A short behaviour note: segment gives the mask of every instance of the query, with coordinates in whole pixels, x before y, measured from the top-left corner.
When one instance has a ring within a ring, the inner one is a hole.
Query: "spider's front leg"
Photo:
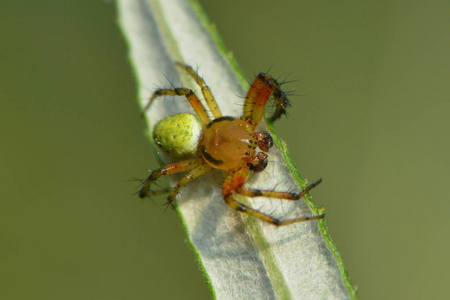
[[[271,94],[273,94],[276,104],[276,109],[274,113],[269,119],[273,122],[285,114],[287,109],[290,105],[287,94],[280,89],[280,84],[271,76],[265,73],[259,73],[257,77],[255,78],[248,91],[245,99],[243,119],[248,121],[256,127],[261,122],[267,102]]]
[[[249,197],[264,197],[282,199],[287,200],[291,200],[295,201],[300,199],[308,193],[312,189],[321,183],[323,179],[320,179],[315,182],[309,185],[303,190],[299,193],[288,192],[284,192],[269,190],[265,190],[255,189],[240,187],[236,190],[237,193]]]
[[[319,181],[312,184],[301,193],[297,194],[285,192],[278,192],[266,190],[246,189],[242,187],[250,174],[250,169],[247,167],[242,167],[239,169],[230,171],[223,185],[222,193],[225,201],[230,207],[238,211],[248,214],[261,220],[276,226],[281,226],[299,222],[324,218],[324,215],[308,216],[284,220],[276,218],[252,208],[238,201],[234,197],[235,194],[241,194],[245,196],[254,197],[262,196],[279,198],[280,199],[297,200],[308,191],[321,182]]]

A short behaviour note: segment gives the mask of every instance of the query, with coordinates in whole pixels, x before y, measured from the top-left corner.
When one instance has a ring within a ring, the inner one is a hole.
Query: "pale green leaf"
[[[349,280],[341,259],[328,233],[324,220],[304,222],[278,228],[234,211],[225,204],[221,195],[221,182],[224,176],[217,170],[188,184],[178,198],[178,211],[185,228],[188,240],[198,260],[214,296],[220,299],[338,299],[355,298],[355,291]],[[130,60],[134,68],[138,82],[140,103],[143,107],[151,94],[157,87],[170,87],[170,83],[177,85],[186,85],[198,91],[184,74],[180,74],[173,63],[177,61],[193,66],[209,85],[224,115],[239,116],[242,112],[242,104],[248,85],[242,78],[236,64],[225,51],[217,35],[206,27],[206,21],[197,3],[181,0],[122,0],[118,2],[119,22],[129,46]],[[284,144],[278,137],[274,136],[277,145],[270,152],[270,162],[265,172],[253,176],[249,183],[252,187],[285,191],[299,191],[307,185],[295,169]],[[322,213],[307,196],[296,202],[262,198],[250,199],[239,199],[256,208],[280,218],[289,218]],[[176,113],[193,111],[183,97],[166,97],[156,100],[146,114],[150,131],[157,122],[166,116]],[[166,157],[160,157],[165,162],[171,161]]]

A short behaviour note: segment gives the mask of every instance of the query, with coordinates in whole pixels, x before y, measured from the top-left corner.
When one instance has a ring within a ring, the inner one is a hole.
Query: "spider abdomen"
[[[153,137],[156,144],[165,154],[178,159],[182,159],[192,157],[197,153],[199,141],[200,141],[202,132],[202,125],[199,119],[194,115],[186,113],[181,113],[164,118],[156,125],[153,133]]]
[[[200,145],[200,151],[206,162],[215,168],[227,170],[238,167],[244,157],[251,157],[255,155],[255,148],[258,146],[251,133],[252,127],[246,122],[237,118],[227,116],[215,119],[208,124],[204,130],[202,139]]]

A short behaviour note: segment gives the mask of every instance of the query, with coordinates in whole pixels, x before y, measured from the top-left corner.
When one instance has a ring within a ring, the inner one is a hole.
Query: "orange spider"
[[[169,204],[173,204],[176,196],[182,187],[192,180],[214,169],[222,169],[227,175],[222,188],[222,194],[225,202],[233,209],[253,216],[263,221],[279,226],[305,221],[323,218],[325,215],[308,216],[285,220],[278,219],[254,209],[237,201],[233,195],[238,194],[249,197],[267,197],[290,200],[298,200],[320,183],[321,179],[308,186],[302,191],[298,193],[254,189],[243,187],[251,172],[262,172],[268,164],[268,155],[266,154],[273,145],[273,140],[269,133],[255,131],[262,119],[265,107],[270,95],[273,94],[276,104],[276,110],[270,120],[274,121],[284,114],[289,103],[286,96],[275,79],[264,73],[260,73],[249,88],[244,104],[243,115],[239,118],[228,116],[223,116],[209,88],[201,77],[188,65],[177,63],[177,66],[185,70],[201,88],[204,99],[214,119],[210,119],[204,106],[190,88],[157,89],[154,93],[143,111],[147,110],[157,97],[165,95],[172,95],[185,96],[201,120],[191,114],[179,114],[167,117],[158,123],[155,127],[153,135],[155,142],[161,150],[170,156],[179,159],[192,158],[187,160],[169,164],[151,172],[150,176],[143,183],[143,187],[139,193],[139,197],[143,198],[153,194],[149,187],[160,177],[182,172],[187,172],[169,194],[167,200]]]

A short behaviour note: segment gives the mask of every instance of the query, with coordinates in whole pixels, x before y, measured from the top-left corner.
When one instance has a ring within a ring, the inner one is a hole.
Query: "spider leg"
[[[205,82],[202,77],[199,76],[196,71],[195,71],[189,66],[184,64],[178,63],[176,63],[177,66],[185,70],[194,80],[201,88],[201,91],[203,95],[207,105],[215,119],[218,118],[222,117],[222,114],[214,97],[209,87]]]
[[[270,190],[263,190],[247,188],[240,187],[235,191],[239,194],[249,197],[265,197],[281,199],[290,200],[296,201],[303,197],[307,193],[312,189],[322,182],[322,179],[319,180],[307,186],[304,190],[299,193],[286,192],[282,192]]]
[[[149,197],[162,194],[166,194],[171,191],[171,188],[166,188],[168,187],[164,188],[163,188],[159,190],[147,190],[146,197]],[[142,196],[141,198],[143,198]]]
[[[258,190],[246,189],[242,189],[242,185],[244,184],[246,179],[250,173],[250,169],[243,167],[236,171],[230,171],[224,183],[222,192],[225,202],[232,208],[236,210],[250,215],[261,220],[276,226],[282,226],[294,223],[318,219],[322,219],[324,215],[308,216],[297,218],[290,219],[286,220],[281,220],[261,212],[246,205],[238,201],[234,198],[234,194],[241,194],[240,191],[254,191],[253,192]],[[263,195],[253,195],[254,197]],[[262,191],[265,192],[271,192],[269,191]],[[280,194],[277,196],[281,196],[281,192]],[[244,192],[243,195],[247,194]]]
[[[192,170],[203,164],[204,160],[201,158],[196,158],[194,159],[188,160],[180,162],[169,164],[158,169],[153,171],[145,181],[143,186],[139,193],[139,198],[144,198],[150,195],[154,192],[150,190],[150,187],[154,181],[156,181],[159,177],[173,174]]]
[[[166,95],[185,96],[186,98],[202,121],[202,123],[206,125],[210,123],[210,120],[206,111],[203,105],[198,98],[191,89],[185,88],[174,88],[172,89],[159,89],[154,92],[149,100],[147,104],[142,111],[141,116],[143,116],[144,112],[149,108],[154,100],[158,97]]]
[[[291,106],[290,102],[287,97],[287,94],[280,89],[280,85],[275,81],[276,85],[273,91],[273,95],[276,103],[276,109],[274,113],[270,118],[270,121],[273,122],[280,118],[282,115],[286,114],[287,110],[288,107]]]
[[[243,119],[249,121],[256,128],[261,121],[263,116],[265,107],[272,92],[276,103],[276,110],[270,118],[272,122],[278,119],[282,114],[286,113],[286,109],[290,104],[285,93],[280,88],[280,84],[271,76],[265,73],[259,73],[251,85],[249,89],[245,100],[244,107]]]
[[[303,217],[290,219],[286,220],[281,220],[261,212],[246,205],[241,203],[235,199],[231,193],[224,198],[226,203],[232,208],[236,210],[241,212],[246,213],[263,221],[272,224],[276,226],[281,226],[288,225],[294,223],[301,222],[323,218],[324,215],[310,216]]]
[[[177,184],[171,192],[168,197],[167,200],[169,204],[173,204],[174,201],[181,188],[187,184],[189,182],[202,175],[203,175],[211,170],[212,168],[211,166],[204,162],[200,165],[191,170],[186,174],[183,177]]]

